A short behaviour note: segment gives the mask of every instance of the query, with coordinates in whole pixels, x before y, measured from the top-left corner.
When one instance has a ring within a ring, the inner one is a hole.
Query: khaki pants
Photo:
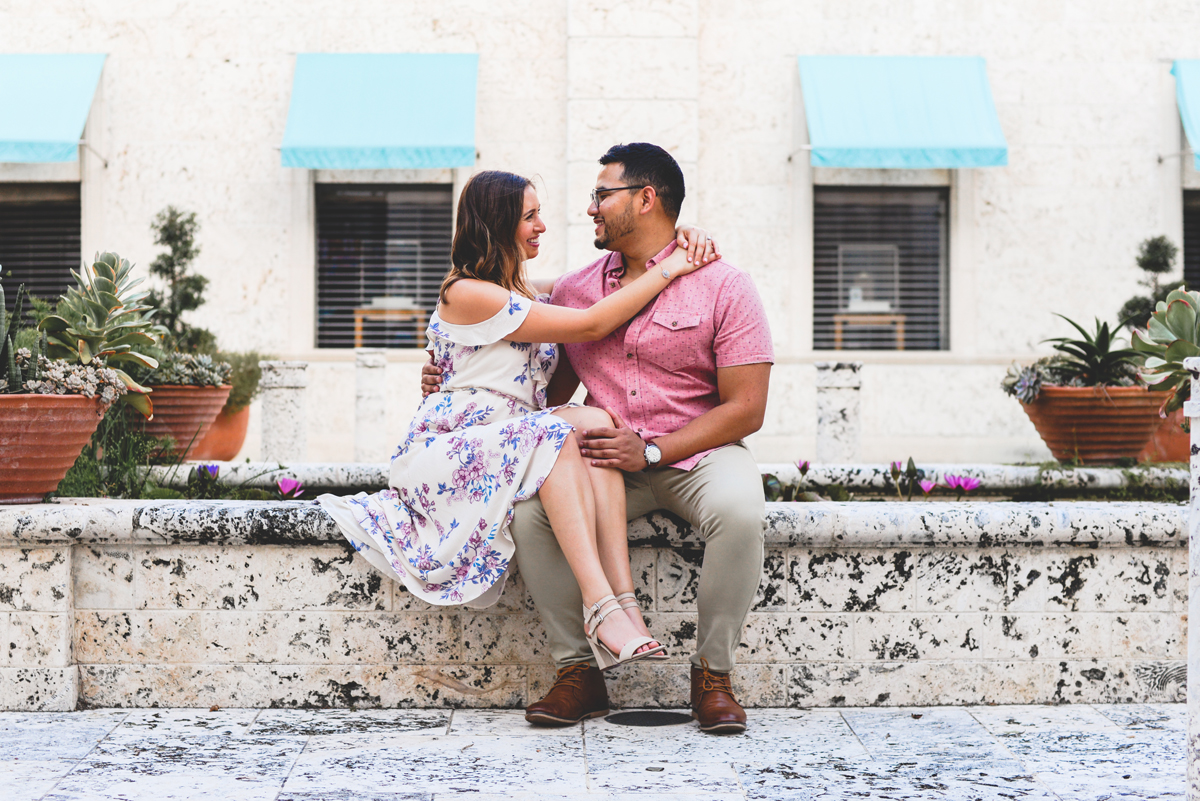
[[[690,522],[705,542],[698,594],[698,649],[691,662],[698,667],[703,657],[713,671],[731,672],[745,620],[759,585],[763,564],[763,528],[765,504],[759,467],[744,444],[738,443],[711,452],[691,472],[669,467],[625,476],[627,516],[630,520],[657,509],[667,510]],[[581,592],[552,531],[540,501],[536,498],[515,505],[511,528],[519,569],[546,629],[552,656],[558,668],[594,659],[584,634]]]

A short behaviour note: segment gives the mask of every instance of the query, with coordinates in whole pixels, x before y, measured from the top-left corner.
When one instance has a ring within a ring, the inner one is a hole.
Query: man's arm
[[[771,363],[756,363],[717,369],[717,385],[720,401],[718,406],[693,420],[677,431],[653,440],[662,452],[661,465],[670,465],[698,453],[735,442],[759,430],[764,421]],[[594,466],[615,467],[628,472],[640,471],[647,466],[644,456],[645,442],[612,411],[608,410],[619,427],[592,429],[584,432],[581,452]]]

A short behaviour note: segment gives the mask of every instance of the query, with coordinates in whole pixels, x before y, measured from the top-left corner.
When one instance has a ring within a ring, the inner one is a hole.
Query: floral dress
[[[559,358],[555,345],[509,342],[501,339],[522,325],[534,301],[512,292],[507,306],[490,319],[474,325],[454,325],[441,320],[435,310],[427,330],[434,361],[442,370],[442,391],[425,397],[392,461],[388,489],[346,497],[323,495],[318,500],[359,554],[381,571],[404,584],[418,598],[432,604],[483,607],[495,603],[501,595],[515,546],[509,532],[514,505],[535,495],[554,466],[560,450],[573,427],[546,408],[546,387]]]

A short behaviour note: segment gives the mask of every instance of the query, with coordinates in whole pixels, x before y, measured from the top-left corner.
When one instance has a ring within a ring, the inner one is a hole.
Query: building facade
[[[548,227],[533,275],[559,275],[598,258],[585,211],[601,154],[614,142],[653,141],[673,152],[689,183],[681,218],[712,230],[728,260],[752,275],[768,308],[777,352],[766,425],[750,442],[760,462],[811,458],[815,440],[815,361],[862,360],[863,458],[870,461],[1039,461],[1049,456],[1017,403],[998,388],[1008,364],[1050,352],[1042,340],[1071,333],[1053,311],[1088,324],[1094,316],[1112,322],[1125,299],[1140,291],[1134,259],[1140,241],[1163,233],[1182,247],[1186,227],[1200,235],[1200,182],[1181,126],[1172,61],[1200,57],[1200,6],[1192,2],[875,2],[871,0],[454,1],[435,3],[242,0],[184,4],[144,1],[125,4],[25,3],[0,7],[2,53],[104,53],[106,58],[75,163],[0,163],[0,245],[41,224],[27,215],[39,201],[68,221],[45,236],[64,242],[77,205],[79,251],[114,250],[145,267],[156,253],[149,222],[167,204],[196,212],[200,225],[197,270],[211,279],[207,304],[193,316],[230,349],[257,349],[311,364],[307,425],[310,460],[350,460],[354,450],[354,343],[387,346],[390,404],[387,439],[398,443],[419,398],[419,317],[398,313],[427,304],[448,244],[453,199],[473,169],[500,168],[535,177]],[[298,55],[313,53],[477,53],[474,165],[454,168],[351,170],[284,167],[281,154]],[[860,169],[813,167],[797,56],[981,56],[1007,147],[1007,166],[954,169]],[[244,456],[258,455],[254,422]]]

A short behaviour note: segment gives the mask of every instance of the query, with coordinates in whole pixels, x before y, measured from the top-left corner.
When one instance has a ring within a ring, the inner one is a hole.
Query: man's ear
[[[639,194],[639,198],[641,205],[638,211],[639,214],[646,214],[655,208],[660,205],[657,200],[657,194],[656,189],[649,185],[642,188]]]

